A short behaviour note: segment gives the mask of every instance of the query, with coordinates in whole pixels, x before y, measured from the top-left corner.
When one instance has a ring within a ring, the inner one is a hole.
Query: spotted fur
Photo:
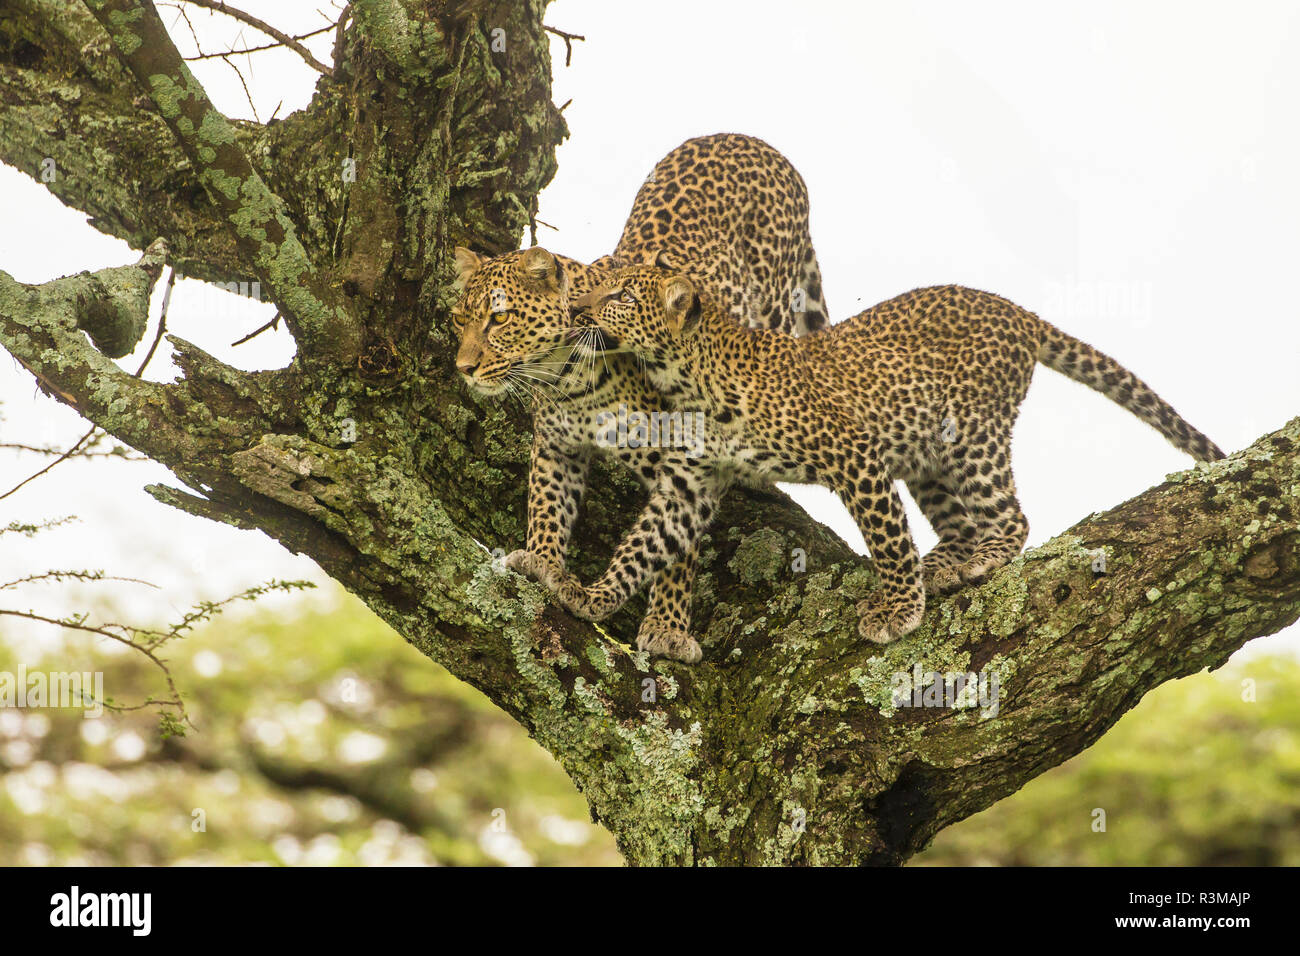
[[[952,285],[917,290],[884,302],[819,334],[799,339],[744,329],[725,319],[689,279],[652,268],[633,268],[588,297],[589,317],[599,328],[605,349],[641,358],[655,387],[678,409],[702,409],[710,420],[705,454],[671,480],[681,499],[675,506],[665,505],[658,525],[640,525],[620,546],[610,572],[634,588],[653,570],[673,560],[704,532],[719,497],[735,474],[827,485],[843,499],[869,544],[882,586],[859,606],[859,634],[884,644],[918,627],[927,596],[981,581],[1022,550],[1029,527],[1018,503],[1010,458],[1011,431],[1038,361],[1098,390],[1152,425],[1176,447],[1201,460],[1219,459],[1223,452],[1118,363],[1000,296]],[[893,481],[904,479],[940,537],[939,545],[920,561]]]
[[[797,335],[825,326],[827,314],[816,257],[808,233],[808,199],[802,178],[779,152],[752,137],[725,134],[689,140],[660,161],[641,188],[615,252],[589,265],[535,247],[487,260],[464,248],[455,250],[461,295],[452,316],[460,339],[456,367],[474,389],[482,393],[515,393],[533,404],[535,430],[530,464],[526,547],[507,556],[507,565],[547,586],[571,613],[597,621],[621,607],[641,584],[653,577],[649,608],[637,637],[638,648],[688,661],[699,660],[700,650],[690,633],[690,598],[696,563],[694,543],[631,583],[625,574],[608,573],[588,589],[565,571],[565,556],[592,454],[609,454],[627,465],[652,494],[635,527],[654,525],[678,506],[677,475],[695,468],[684,448],[610,447],[602,441],[602,417],[622,407],[648,413],[668,408],[632,356],[613,354],[596,359],[592,350],[576,352],[571,315],[584,296],[628,264],[660,263],[685,273],[726,308],[730,321]],[[697,506],[710,513],[714,505],[702,499]]]
[[[816,255],[808,234],[809,205],[806,186],[799,172],[777,151],[759,139],[733,134],[721,134],[689,140],[661,159],[641,186],[614,254],[595,263],[607,269],[655,263],[662,252],[683,272],[700,281],[722,307],[752,329],[778,329],[798,336],[827,327],[829,322]]]

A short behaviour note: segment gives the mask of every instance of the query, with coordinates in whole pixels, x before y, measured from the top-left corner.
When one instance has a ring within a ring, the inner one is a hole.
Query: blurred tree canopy
[[[172,648],[170,664],[199,732],[161,740],[155,711],[149,709],[85,718],[78,709],[0,710],[0,864],[531,864],[616,865],[622,861],[608,832],[590,823],[584,800],[555,761],[485,697],[399,641],[359,600],[342,594],[305,600],[289,615],[257,610],[220,617]],[[1151,693],[1094,747],[977,816],[944,831],[913,863],[1187,865],[1300,863],[1300,675],[1290,658],[1257,656],[1247,662],[1167,684]],[[77,638],[39,662],[24,654],[27,670],[103,670],[106,688],[141,699],[157,687],[157,671],[142,657],[101,640]],[[16,672],[19,657],[0,640],[0,671]],[[1095,809],[1106,810],[1106,832],[1093,832]],[[1245,680],[1253,681],[1254,701],[1243,700]]]
[[[559,864],[615,864],[621,860],[608,833],[590,822],[585,802],[553,759],[493,704],[403,643],[357,600],[338,593],[336,608],[307,600],[296,614],[276,615],[264,610],[221,618],[170,650],[169,663],[197,729],[182,737],[159,737],[157,710],[146,709],[86,719],[80,710],[0,710],[0,865],[29,864]],[[158,688],[157,672],[142,656],[102,642],[69,646],[39,663],[23,654],[26,671],[102,670],[108,695],[141,700]],[[17,672],[18,656],[0,642],[0,671]]]

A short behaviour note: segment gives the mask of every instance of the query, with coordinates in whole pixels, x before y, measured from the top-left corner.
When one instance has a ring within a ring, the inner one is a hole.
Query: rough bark
[[[522,407],[476,401],[455,378],[447,317],[450,247],[462,242],[492,252],[515,247],[554,165],[564,125],[549,97],[550,61],[541,19],[547,3],[357,0],[334,76],[321,78],[311,107],[264,128],[216,117],[145,3],[89,0],[90,10],[58,0],[0,0],[0,158],[38,177],[47,156],[62,174],[49,187],[103,230],[142,248],[163,237],[177,267],[202,278],[258,278],[293,323],[300,354],[286,370],[246,374],[172,337],[184,378],[168,385],[141,381],[124,372],[85,336],[114,353],[144,328],[142,288],[157,278],[159,246],[136,266],[29,287],[0,273],[0,342],[58,399],[172,470],[191,491],[151,486],[155,498],[199,516],[262,532],[317,561],[423,653],[487,694],[556,756],[633,863],[900,863],[942,828],[980,810],[1089,745],[1154,685],[1221,663],[1248,639],[1276,631],[1300,616],[1300,418],[1226,461],[1185,472],[1019,558],[987,583],[932,606],[920,631],[884,649],[857,640],[853,605],[875,585],[869,565],[777,492],[733,495],[711,538],[695,606],[707,659],[693,669],[632,653],[638,606],[597,628],[568,618],[522,578],[496,570],[483,546],[508,550],[522,543],[528,418]],[[575,541],[575,568],[590,578],[639,503],[630,477],[598,467]],[[918,664],[923,671],[997,674],[1001,693],[996,718],[969,709],[896,707],[895,691]],[[186,92],[141,111],[137,99]],[[355,182],[343,177],[344,159],[355,160]]]

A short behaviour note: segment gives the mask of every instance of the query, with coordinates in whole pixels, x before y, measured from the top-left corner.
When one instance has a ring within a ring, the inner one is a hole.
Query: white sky
[[[1300,252],[1300,132],[1293,118],[1300,81],[1300,9],[1281,1],[1226,8],[1208,3],[928,3],[748,2],[739,16],[735,4],[658,0],[650,14],[641,4],[556,0],[547,22],[585,37],[565,69],[563,41],[554,38],[555,102],[564,103],[572,137],[558,150],[560,173],[541,197],[539,242],[588,260],[612,250],[636,189],[657,158],[689,136],[725,131],[756,134],[783,151],[804,175],[811,194],[813,232],[832,316],[837,320],[917,285],[956,282],[999,292],[1118,358],[1224,448],[1234,450],[1300,412],[1300,309],[1291,286]],[[170,478],[152,463],[69,463],[0,504],[0,523],[76,512],[82,523],[29,541],[4,541],[0,580],[45,567],[95,567],[156,582],[161,589],[122,592],[131,613],[148,617],[275,577],[325,578],[309,561],[292,557],[267,537],[194,519],[155,503],[140,487]],[[1191,462],[1127,412],[1048,370],[1039,369],[1016,431],[1015,470],[1034,545],[1147,488]],[[0,165],[0,268],[27,283],[133,261],[138,255],[89,227],[29,176]],[[183,280],[173,295],[168,328],[244,369],[283,365],[293,351],[286,333],[267,334],[235,350],[229,344],[269,319],[274,310]],[[0,441],[67,444],[86,428],[73,412],[35,394],[31,377],[10,360],[0,360]],[[315,75],[290,53],[256,53],[245,71],[261,118],[301,108],[310,97]],[[245,0],[242,7],[293,33],[322,24],[316,0]],[[252,117],[242,89],[230,66],[211,60],[193,64],[218,106],[234,116]],[[225,49],[240,32],[253,45],[264,39],[218,15],[194,9],[190,16],[206,50]],[[796,497],[860,548],[862,539],[830,492],[800,488]],[[46,589],[17,599],[45,610],[74,610],[90,592]],[[44,461],[0,451],[0,492]],[[1295,628],[1250,650],[1300,645]],[[935,539],[914,508],[913,529],[923,549]],[[189,30],[178,22],[172,32],[184,53],[193,51]],[[150,378],[174,375],[163,354],[154,359]],[[329,35],[308,43],[327,60]]]

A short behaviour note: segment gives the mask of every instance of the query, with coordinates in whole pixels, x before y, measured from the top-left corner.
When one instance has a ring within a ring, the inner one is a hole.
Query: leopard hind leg
[[[942,595],[958,590],[963,584],[960,569],[970,558],[979,538],[979,527],[968,513],[951,478],[937,473],[907,482],[908,490],[939,538],[939,542],[922,559],[922,578],[926,593],[930,595]]]
[[[979,538],[970,555],[957,569],[964,584],[982,583],[993,571],[1009,562],[1020,553],[1028,537],[1028,521],[1019,504],[1010,459],[1010,428],[989,431],[983,436],[985,440],[964,449],[958,469],[957,489],[963,504],[977,526]]]

